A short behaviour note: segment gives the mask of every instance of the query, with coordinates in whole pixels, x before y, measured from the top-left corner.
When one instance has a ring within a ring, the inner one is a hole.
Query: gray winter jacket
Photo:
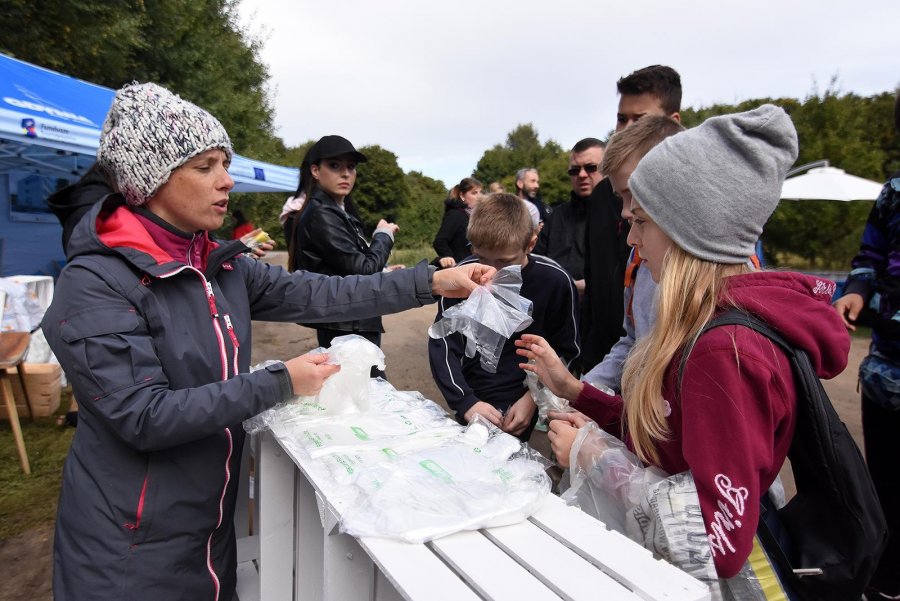
[[[57,282],[54,300],[44,319],[42,329],[71,382],[80,406],[79,424],[64,469],[54,548],[54,591],[56,600],[231,600],[235,586],[235,545],[232,521],[244,433],[240,422],[290,397],[291,381],[283,365],[249,374],[251,319],[307,323],[360,318],[400,311],[432,302],[429,268],[423,262],[417,268],[370,276],[334,277],[285,270],[240,255],[247,248],[234,242],[218,246],[208,256],[206,273],[167,256],[117,195],[110,196],[77,225],[69,245],[69,262]]]

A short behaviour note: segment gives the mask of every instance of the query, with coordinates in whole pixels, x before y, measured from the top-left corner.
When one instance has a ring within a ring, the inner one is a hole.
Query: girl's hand
[[[547,341],[539,335],[525,334],[515,341],[517,354],[528,359],[529,363],[521,363],[520,368],[535,373],[538,377],[556,396],[573,401],[579,396],[583,388],[583,383],[573,376],[571,374]]]
[[[477,263],[470,263],[465,265],[439,270],[434,273],[432,281],[432,294],[436,296],[444,296],[450,298],[466,298],[477,287],[486,283],[491,279],[496,271],[494,268]]]
[[[325,364],[329,356],[325,353],[312,354],[308,353],[286,361],[285,365],[291,378],[294,395],[299,396],[314,396],[319,393],[326,379],[340,370],[340,365]]]
[[[389,230],[394,235],[399,231],[399,227],[396,223],[389,222],[384,219],[380,219],[376,227],[376,230]]]
[[[571,450],[579,428],[569,421],[556,419],[549,422],[548,434],[548,438],[551,444],[551,448],[558,464],[564,468],[570,467],[569,463]]]

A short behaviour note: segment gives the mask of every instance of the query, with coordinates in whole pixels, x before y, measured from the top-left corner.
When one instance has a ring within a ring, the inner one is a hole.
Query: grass
[[[430,261],[436,257],[434,250],[429,245],[415,248],[406,248],[394,249],[389,260],[389,265],[403,264],[410,267],[422,260]]]
[[[32,473],[26,476],[21,470],[11,429],[8,421],[0,421],[0,491],[0,541],[38,526],[51,523],[55,518],[64,461],[75,432],[75,428],[56,426],[57,416],[65,415],[70,399],[70,389],[63,389],[59,410],[52,416],[35,418],[34,422],[20,415],[24,439]]]

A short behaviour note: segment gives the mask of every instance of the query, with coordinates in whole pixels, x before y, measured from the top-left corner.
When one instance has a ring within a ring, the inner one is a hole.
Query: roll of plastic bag
[[[488,284],[476,288],[466,300],[451,307],[444,311],[442,319],[431,326],[428,331],[430,338],[443,338],[455,332],[461,333],[466,339],[466,356],[472,358],[479,352],[481,367],[490,373],[496,373],[498,362],[503,345],[514,333],[523,330],[531,324],[532,302],[520,295],[522,281],[520,265],[500,269]]]

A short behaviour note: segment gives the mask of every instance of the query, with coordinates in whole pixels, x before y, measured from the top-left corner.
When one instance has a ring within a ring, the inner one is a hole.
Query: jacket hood
[[[730,277],[727,282],[726,292],[727,298],[738,307],[758,317],[769,324],[796,348],[803,349],[808,355],[819,377],[829,379],[841,373],[847,365],[850,346],[850,337],[838,314],[830,304],[831,298],[836,289],[836,283],[826,279],[790,272],[768,272],[764,271]]]
[[[445,206],[445,210],[458,209],[466,209],[467,207],[466,203],[463,200],[452,197],[449,197],[444,200]]]
[[[126,204],[123,196],[117,193],[108,195],[102,202],[97,202],[88,215],[80,221],[74,230],[67,249],[67,259],[71,261],[80,255],[101,254],[118,254],[142,271],[151,275],[159,276],[185,264],[175,259],[160,246]],[[214,249],[210,254],[207,261],[207,271],[218,268],[224,260],[248,250],[239,240],[223,245],[212,242]]]

